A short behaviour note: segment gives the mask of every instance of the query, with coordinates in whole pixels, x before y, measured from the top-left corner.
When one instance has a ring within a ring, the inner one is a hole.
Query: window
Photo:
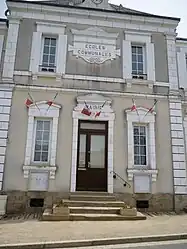
[[[46,163],[44,162],[49,162],[49,152],[50,140],[51,134],[50,136],[51,130],[51,121],[49,120],[36,120],[35,127],[35,133],[34,152],[34,157],[33,161],[36,162],[41,162]]]
[[[147,150],[146,133],[147,127],[145,126],[138,125],[134,125],[133,129],[134,135],[134,165],[138,166],[139,165],[147,165]]]
[[[144,74],[145,70],[145,61],[144,50],[144,46],[134,45],[132,45],[132,74],[133,78],[138,78],[143,79],[147,76]]]
[[[43,48],[42,61],[42,65],[40,66],[40,70],[42,71],[55,72],[56,64],[56,54],[57,40],[56,38],[44,37],[43,42]]]

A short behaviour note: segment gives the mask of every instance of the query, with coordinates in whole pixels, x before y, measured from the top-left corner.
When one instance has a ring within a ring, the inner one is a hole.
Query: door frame
[[[91,135],[104,135],[105,137],[105,161],[106,179],[106,190],[105,190],[107,193],[107,185],[108,179],[107,175],[108,169],[108,121],[97,121],[83,120],[79,120],[78,123],[78,132],[77,149],[77,172],[76,179],[78,176],[79,169],[78,171],[79,158],[80,140],[80,134],[86,134],[86,136],[88,136],[88,140],[89,144],[87,142],[86,145],[86,151],[87,151],[88,150],[88,146],[90,146],[91,140]],[[93,123],[105,124],[105,130],[87,129],[81,129],[81,123]],[[87,155],[86,156],[86,160],[88,160],[88,153],[86,152]],[[76,182],[76,190],[77,188],[77,180]],[[87,141],[87,137],[86,138]]]
[[[72,154],[71,169],[70,188],[70,192],[76,192],[76,184],[77,164],[77,160],[78,138],[78,128],[79,120],[101,121],[108,121],[108,153],[107,162],[108,166],[107,177],[107,192],[109,193],[113,193],[113,169],[114,165],[113,158],[113,151],[114,147],[113,143],[114,127],[115,114],[111,107],[112,100],[99,94],[87,94],[89,95],[78,96],[77,99],[77,104],[74,109],[72,114],[73,120],[72,141]],[[99,117],[95,118],[94,116],[87,116],[81,113],[81,112],[85,105],[85,100],[87,104],[94,104],[96,103],[101,105],[102,106],[105,102],[105,104]]]

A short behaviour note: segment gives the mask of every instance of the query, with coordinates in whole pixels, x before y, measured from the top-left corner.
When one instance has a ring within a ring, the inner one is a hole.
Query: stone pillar
[[[177,212],[185,207],[185,199],[187,199],[187,181],[186,158],[185,154],[184,135],[184,131],[182,117],[182,105],[181,100],[179,96],[179,87],[177,67],[176,43],[176,37],[167,35],[167,38],[168,66],[169,77],[170,89],[169,106],[170,116],[171,138],[172,152],[172,161],[174,193],[175,197],[175,208]]]
[[[2,76],[2,80],[5,82],[13,83],[13,79],[14,69],[15,60],[17,45],[18,36],[20,20],[14,19],[10,19],[9,22],[9,26],[7,39],[5,55],[4,62],[3,72]]]

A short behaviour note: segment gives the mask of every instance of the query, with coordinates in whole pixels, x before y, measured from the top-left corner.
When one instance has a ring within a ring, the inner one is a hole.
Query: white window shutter
[[[131,42],[129,41],[123,41],[123,78],[126,79],[131,79],[132,77],[132,61],[131,46]]]
[[[42,35],[42,33],[40,32],[33,32],[32,46],[31,53],[30,67],[30,71],[33,73],[37,73],[39,71],[39,67],[41,54]]]
[[[67,35],[60,34],[58,39],[57,52],[57,61],[56,70],[57,74],[65,74],[66,67],[66,63],[67,47]]]
[[[147,73],[147,79],[150,80],[155,81],[155,60],[154,45],[153,43],[146,43],[146,57]]]
[[[1,60],[2,52],[4,39],[4,35],[0,35],[0,62]]]

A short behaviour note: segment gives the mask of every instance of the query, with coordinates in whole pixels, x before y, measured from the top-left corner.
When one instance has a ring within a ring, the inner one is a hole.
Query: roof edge
[[[1,22],[4,23],[2,22],[6,23],[7,21],[8,20],[4,18],[0,18],[0,22]]]
[[[98,11],[111,13],[124,14],[128,15],[149,17],[156,18],[171,20],[180,22],[181,18],[167,16],[163,16],[157,15],[146,13],[139,13],[125,12],[109,10],[93,8],[83,7],[80,6],[64,5],[52,3],[42,3],[41,1],[37,2],[38,1],[33,1],[11,0],[7,0],[7,2],[24,3],[28,4],[43,5],[50,6],[61,7],[68,8],[79,9],[90,10],[94,10]]]
[[[187,38],[177,37],[176,40],[179,41],[186,41],[187,43]]]

